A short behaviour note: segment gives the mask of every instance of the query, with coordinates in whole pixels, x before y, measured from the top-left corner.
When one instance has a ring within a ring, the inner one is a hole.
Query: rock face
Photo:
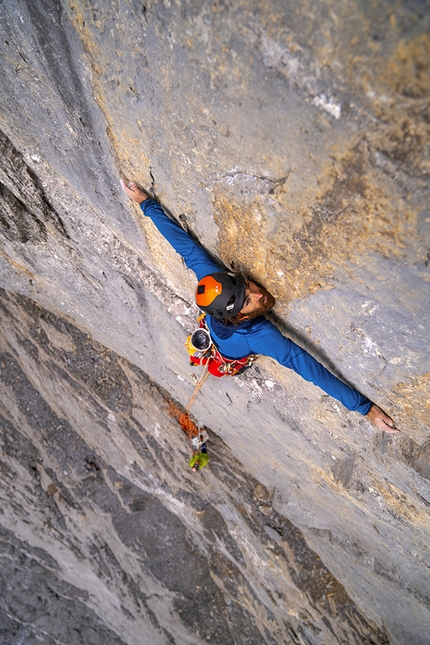
[[[91,643],[215,643],[387,643],[385,635],[364,617],[339,583],[308,546],[301,532],[274,508],[273,493],[245,471],[221,440],[211,434],[212,460],[200,478],[186,468],[188,441],[167,413],[167,396],[134,365],[90,340],[87,335],[24,298],[2,292],[1,306],[5,328],[0,366],[2,388],[9,402],[2,422],[2,545],[2,642]]]
[[[0,95],[0,257],[2,373],[2,530],[3,640],[8,643],[361,643],[428,644],[430,590],[428,580],[430,435],[428,327],[430,322],[429,254],[430,5],[426,1],[366,3],[358,0],[210,2],[3,1],[0,22],[2,91]],[[198,394],[193,415],[211,430],[211,464],[195,477],[187,468],[187,442],[167,412],[166,398],[185,406],[194,388],[183,343],[197,312],[192,302],[195,278],[138,209],[125,202],[117,177],[136,177],[222,264],[242,270],[269,288],[278,300],[273,317],[280,329],[392,415],[403,433],[385,436],[312,386],[265,357],[241,378],[213,380]]]

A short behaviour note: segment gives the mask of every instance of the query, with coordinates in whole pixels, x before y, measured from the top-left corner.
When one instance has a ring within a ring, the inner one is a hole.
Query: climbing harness
[[[209,373],[217,377],[221,377],[227,375],[233,376],[241,373],[252,366],[257,358],[254,354],[249,355],[240,359],[228,359],[221,355],[214,344],[210,336],[210,332],[206,322],[206,314],[202,314],[197,320],[199,327],[185,340],[185,345],[190,356],[190,364],[194,366],[197,365],[203,365],[207,366]]]

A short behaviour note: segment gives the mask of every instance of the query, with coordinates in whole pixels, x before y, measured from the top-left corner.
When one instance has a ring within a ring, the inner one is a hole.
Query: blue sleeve
[[[140,204],[141,209],[147,217],[148,215],[158,230],[177,252],[181,255],[185,262],[186,266],[195,272],[198,280],[209,274],[222,270],[211,258],[207,252],[186,232],[174,221],[166,215],[159,204],[153,200],[147,199]]]
[[[325,392],[342,403],[348,410],[357,411],[364,415],[368,413],[372,404],[371,401],[336,377],[307,352],[286,337],[269,321],[265,322],[256,333],[252,333],[249,339],[249,345],[253,353],[259,353],[272,357],[282,365],[293,370],[303,378],[319,387]]]

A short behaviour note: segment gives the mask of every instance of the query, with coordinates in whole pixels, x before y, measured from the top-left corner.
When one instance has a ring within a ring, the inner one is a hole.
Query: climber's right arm
[[[141,209],[146,216],[149,216],[159,231],[171,245],[183,258],[188,268],[195,272],[198,280],[207,275],[221,270],[219,265],[215,263],[204,249],[185,231],[174,221],[167,216],[159,204],[148,197],[145,193],[140,190],[134,182],[130,182],[128,187],[122,179],[122,186],[127,195],[134,201],[139,204]]]

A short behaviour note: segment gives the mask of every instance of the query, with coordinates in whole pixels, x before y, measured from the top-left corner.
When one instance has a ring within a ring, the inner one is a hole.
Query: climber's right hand
[[[148,195],[138,188],[137,184],[133,181],[129,181],[127,186],[126,181],[121,177],[121,184],[124,191],[128,196],[131,199],[136,203],[140,205],[144,200],[148,199]]]

